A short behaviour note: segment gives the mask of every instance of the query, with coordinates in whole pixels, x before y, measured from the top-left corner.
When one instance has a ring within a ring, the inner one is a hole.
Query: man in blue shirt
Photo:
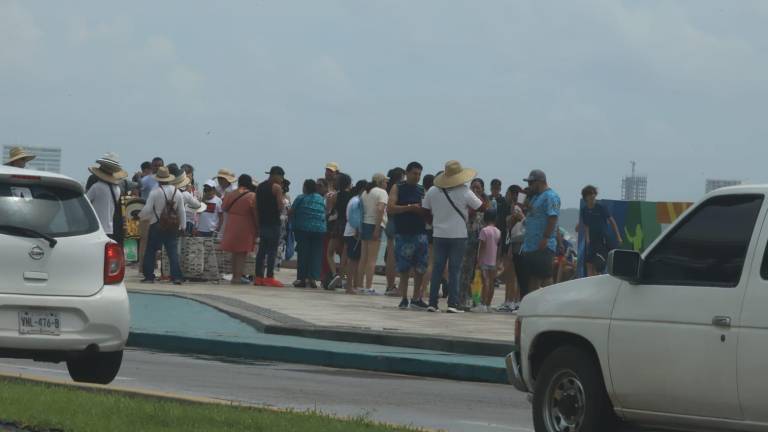
[[[528,184],[532,196],[529,199],[529,206],[525,221],[526,232],[522,248],[522,254],[527,282],[521,287],[521,296],[538,289],[552,284],[553,270],[553,264],[557,248],[556,233],[561,204],[560,197],[549,187],[545,173],[540,170],[533,170],[525,180]]]
[[[158,157],[155,157],[152,162],[150,167],[151,171],[145,170],[145,164],[142,164],[142,177],[140,181],[141,187],[141,198],[147,200],[151,191],[158,187],[159,183],[155,180],[154,176],[157,172],[158,168],[164,166],[164,160]]]

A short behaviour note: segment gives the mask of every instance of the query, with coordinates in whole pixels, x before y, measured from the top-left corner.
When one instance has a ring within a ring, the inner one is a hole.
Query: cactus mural
[[[667,227],[684,213],[693,204],[685,202],[661,202],[606,200],[600,200],[600,204],[607,208],[616,221],[619,230],[623,235],[622,243],[618,244],[612,229],[607,230],[607,236],[615,248],[628,249],[643,252],[658,238]],[[584,256],[585,247],[582,233],[579,233],[579,243],[578,248],[579,256]],[[578,273],[580,277],[586,274],[583,263],[580,263]],[[585,205],[582,200],[581,207]]]

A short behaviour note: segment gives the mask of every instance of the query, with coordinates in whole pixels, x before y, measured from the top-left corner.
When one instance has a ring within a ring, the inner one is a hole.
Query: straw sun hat
[[[36,156],[32,154],[26,152],[23,148],[17,147],[12,147],[9,152],[9,158],[5,164],[8,165],[18,160],[25,159],[26,161],[30,161],[36,158]]]
[[[156,180],[160,183],[171,183],[177,178],[171,174],[166,166],[163,166],[158,168],[157,172],[154,176],[155,180]]]
[[[186,187],[191,184],[191,179],[187,176],[186,172],[182,171],[180,175],[176,176],[176,178],[171,182],[170,183],[180,189],[184,189]]]
[[[440,188],[447,189],[466,184],[477,176],[477,171],[470,168],[464,168],[459,161],[452,160],[445,163],[445,171],[434,179],[434,185]]]
[[[108,153],[96,161],[96,165],[91,166],[87,169],[94,175],[105,182],[112,184],[118,184],[123,180],[128,177],[128,174],[121,166],[118,155],[114,153]]]
[[[230,183],[235,183],[237,180],[234,174],[231,170],[227,169],[220,169],[217,174],[215,178],[223,178],[229,182]]]

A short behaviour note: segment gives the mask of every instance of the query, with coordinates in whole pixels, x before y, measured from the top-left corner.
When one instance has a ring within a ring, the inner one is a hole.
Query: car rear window
[[[82,193],[69,189],[55,186],[40,184],[19,184],[8,182],[0,182],[0,224],[16,226],[31,229],[53,237],[62,237],[82,235],[93,233],[99,229],[99,224],[91,207]]]

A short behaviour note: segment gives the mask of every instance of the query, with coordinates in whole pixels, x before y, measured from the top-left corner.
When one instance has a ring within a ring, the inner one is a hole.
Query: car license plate
[[[61,318],[59,312],[45,311],[19,311],[19,334],[59,335],[61,332]]]

